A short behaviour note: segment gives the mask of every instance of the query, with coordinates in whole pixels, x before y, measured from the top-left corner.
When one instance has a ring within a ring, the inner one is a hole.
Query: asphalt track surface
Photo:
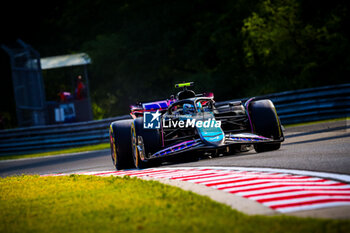
[[[350,174],[350,129],[349,120],[315,124],[311,125],[286,128],[285,132],[286,140],[282,145],[281,149],[277,151],[261,153],[257,154],[254,150],[247,152],[228,155],[213,158],[209,157],[202,158],[198,161],[192,162],[185,162],[181,161],[164,164],[161,167],[206,167],[210,166],[231,167],[260,167],[290,169],[326,172],[346,174]],[[105,171],[114,169],[111,159],[109,150],[103,150],[101,151],[87,152],[68,155],[63,155],[25,159],[0,161],[0,176],[5,177],[5,176],[25,174],[41,174],[64,173],[84,171]]]

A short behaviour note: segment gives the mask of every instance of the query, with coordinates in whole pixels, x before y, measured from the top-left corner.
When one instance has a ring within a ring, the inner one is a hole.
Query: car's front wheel
[[[271,100],[262,100],[250,102],[249,109],[254,133],[262,136],[276,140],[280,140],[283,136],[282,128],[274,105]],[[274,142],[270,143],[259,143],[254,145],[255,150],[259,153],[261,152],[277,150],[280,148],[281,144],[280,142]]]

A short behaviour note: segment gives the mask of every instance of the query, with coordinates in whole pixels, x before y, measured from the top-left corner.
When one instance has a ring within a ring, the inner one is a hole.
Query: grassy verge
[[[218,232],[257,232],[261,233],[266,232],[270,233],[279,232],[350,232],[350,221],[332,220],[306,219],[284,216],[267,217],[263,216],[247,216],[224,205],[212,201],[208,198],[189,192],[153,181],[146,181],[134,178],[82,176],[73,175],[64,177],[49,177],[27,176],[0,178],[0,232],[125,232]]]
[[[80,152],[93,151],[105,149],[110,148],[110,144],[108,143],[101,143],[101,144],[85,146],[82,147],[70,148],[59,150],[45,152],[39,153],[35,153],[16,155],[0,156],[0,160],[12,159],[27,158],[39,157],[46,156],[63,154],[67,154]]]

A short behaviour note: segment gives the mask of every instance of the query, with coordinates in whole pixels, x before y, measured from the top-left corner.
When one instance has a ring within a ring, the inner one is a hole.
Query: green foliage
[[[305,219],[283,216],[268,217],[262,216],[248,216],[233,210],[229,207],[212,201],[207,197],[200,196],[193,193],[153,181],[146,181],[134,178],[104,177],[72,175],[56,177],[22,176],[0,178],[0,232],[121,232],[235,232],[332,232],[349,232],[350,225],[349,221]]]
[[[108,117],[127,113],[129,105],[139,101],[147,101],[167,98],[176,92],[172,85],[182,81],[195,81],[195,91],[213,91],[217,100],[224,100],[316,86],[348,82],[347,78],[350,74],[350,57],[349,28],[346,23],[349,19],[349,7],[342,1],[321,1],[316,4],[310,0],[267,0],[263,1],[255,0],[222,1],[216,2],[205,0],[187,1],[183,0],[173,1],[144,0],[124,1],[99,1],[83,0],[78,2],[70,0],[61,7],[55,15],[62,15],[59,19],[45,23],[50,27],[58,30],[55,46],[50,45],[39,45],[38,49],[53,54],[75,52],[87,52],[91,57],[93,62],[89,67],[90,88],[96,118]]]
[[[106,111],[100,106],[102,105],[98,105],[96,102],[92,102],[92,107],[93,115],[96,120],[104,119],[106,115]]]
[[[280,85],[286,85],[290,89],[294,89],[329,84],[331,78],[334,74],[336,67],[328,67],[330,70],[325,69],[327,65],[324,50],[328,47],[327,54],[339,53],[339,48],[335,41],[339,37],[346,40],[345,36],[331,29],[335,25],[334,21],[341,21],[339,17],[334,17],[334,12],[331,11],[332,18],[319,19],[322,23],[313,26],[312,22],[306,22],[302,20],[302,4],[295,0],[278,0],[274,1],[266,0],[260,4],[257,12],[253,12],[251,16],[245,19],[243,27],[245,59],[247,67],[253,69],[258,67],[268,73],[270,77],[263,77],[266,75],[261,75],[265,84],[264,86],[271,85],[270,91],[287,89]],[[333,83],[341,82],[345,82],[346,78],[340,76],[333,80]],[[342,67],[342,71],[338,73],[348,72]],[[308,2],[304,0],[304,5]]]
[[[296,55],[297,47],[301,45],[297,44],[305,40],[300,39],[296,33],[301,32],[300,27],[300,21],[298,21],[297,16],[298,4],[293,0],[284,0],[276,1],[272,4],[270,0],[267,0],[261,4],[260,11],[260,15],[254,12],[253,11],[252,16],[244,20],[244,24],[242,31],[247,38],[244,42],[245,46],[245,51],[248,65],[252,65],[255,63],[254,56],[261,57],[264,64],[279,65],[284,64],[287,60]],[[307,29],[312,30],[312,26],[308,25]]]

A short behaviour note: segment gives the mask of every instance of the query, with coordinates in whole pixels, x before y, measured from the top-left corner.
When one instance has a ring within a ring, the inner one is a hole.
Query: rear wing
[[[171,104],[175,102],[175,99],[168,99],[166,100],[156,101],[154,102],[142,103],[138,105],[131,105],[130,107],[131,115],[134,119],[134,116],[137,117],[143,116],[143,113],[146,112],[151,112],[159,110],[160,111],[165,111]]]

